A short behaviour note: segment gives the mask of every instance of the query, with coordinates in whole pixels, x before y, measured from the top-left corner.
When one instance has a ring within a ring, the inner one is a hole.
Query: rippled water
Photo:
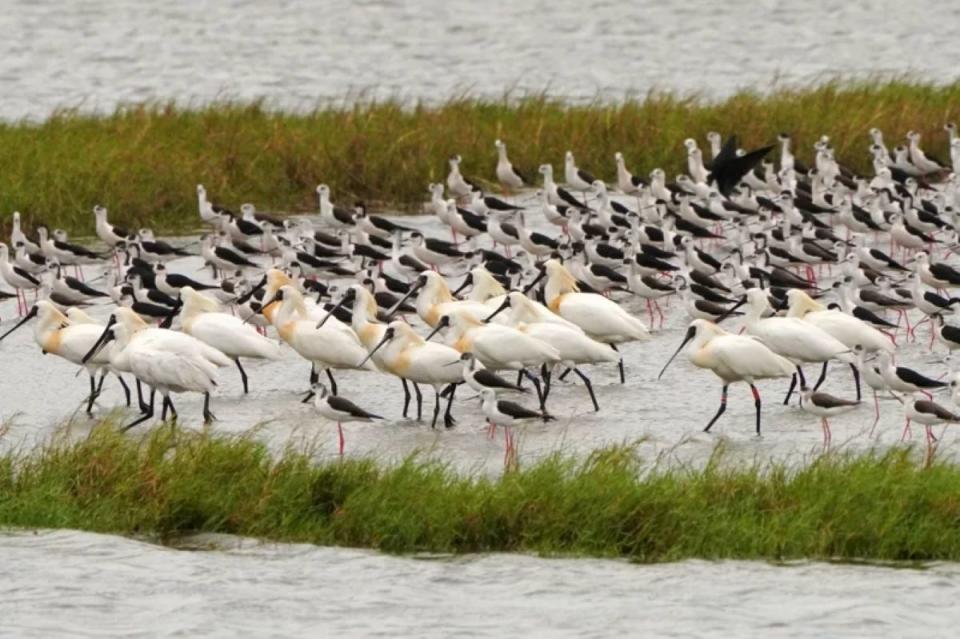
[[[960,618],[960,608],[953,605],[960,593],[960,565],[943,563],[921,570],[801,562],[784,567],[757,562],[684,562],[646,566],[603,560],[552,560],[513,555],[487,555],[450,558],[396,557],[356,550],[290,545],[268,545],[240,539],[217,539],[227,550],[187,552],[116,537],[68,531],[0,535],[0,634],[21,637],[77,636],[407,636],[430,637],[576,636],[580,637],[637,636],[767,637],[856,636],[932,637],[952,635]]]
[[[774,83],[807,82],[831,74],[858,75],[907,71],[938,82],[956,78],[960,44],[953,27],[960,21],[960,5],[929,0],[905,2],[894,0],[765,0],[726,2],[711,0],[613,2],[609,0],[473,1],[469,0],[261,1],[251,0],[152,3],[139,0],[7,0],[0,21],[0,79],[4,87],[0,118],[42,117],[62,105],[110,109],[118,102],[154,99],[206,102],[217,97],[264,98],[281,107],[306,107],[321,99],[339,100],[359,93],[440,100],[459,92],[499,96],[507,88],[550,92],[572,98],[615,97],[660,87],[722,96],[742,87],[765,88]]]

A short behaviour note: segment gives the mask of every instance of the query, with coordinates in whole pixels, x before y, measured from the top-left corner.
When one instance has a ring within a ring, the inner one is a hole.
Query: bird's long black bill
[[[240,305],[245,303],[259,290],[265,287],[267,280],[266,276],[263,276],[259,282],[246,293],[236,300],[235,304]]]
[[[657,379],[659,380],[672,362],[688,343],[692,340],[696,333],[695,326],[689,327],[684,339],[678,348],[666,363],[660,372]]]
[[[379,349],[392,339],[393,333],[389,328],[385,333],[383,337],[380,341],[368,354],[357,366],[359,368],[366,364]]]
[[[457,289],[452,292],[452,294],[455,298],[461,292],[468,287],[473,284],[473,279],[472,274],[468,273],[463,282]]]
[[[387,311],[386,315],[388,318],[393,316],[400,307],[424,285],[418,281],[408,289],[407,293],[392,307]]]
[[[347,295],[344,295],[318,323],[317,322],[316,328],[318,329],[322,327],[333,315],[347,303]]]
[[[84,356],[81,360],[81,364],[85,364],[97,354],[109,340],[114,338],[115,336],[111,330],[116,321],[115,317],[111,315],[103,331],[89,351]]]
[[[510,300],[508,296],[496,310],[485,318],[483,320],[484,323],[488,323],[495,317],[510,306]]]
[[[746,303],[747,299],[748,298],[744,297],[733,306],[715,320],[715,323],[718,324],[729,316]]]
[[[536,278],[528,285],[524,288],[522,292],[526,294],[536,286],[545,276],[545,271],[540,271]]]
[[[14,326],[0,337],[0,342],[9,335],[18,329],[30,320],[37,316],[38,310],[38,306],[33,306],[29,312]]]
[[[441,330],[447,325],[441,322],[425,337],[425,341],[429,341]]]

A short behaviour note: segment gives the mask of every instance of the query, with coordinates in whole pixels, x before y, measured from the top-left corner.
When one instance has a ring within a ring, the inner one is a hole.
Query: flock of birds
[[[691,320],[683,342],[661,371],[688,345],[693,365],[710,370],[723,382],[720,406],[705,431],[725,412],[729,384],[745,382],[755,398],[757,435],[762,431],[759,380],[791,377],[786,405],[798,385],[799,407],[821,419],[825,446],[831,441],[829,418],[861,405],[861,377],[873,392],[877,425],[880,393],[889,393],[905,405],[905,438],[913,421],[925,426],[929,446],[936,440],[931,426],[960,422],[960,413],[932,400],[932,392],[949,388],[954,403],[960,402],[960,377],[936,377],[894,364],[898,338],[915,341],[918,324],[930,323],[930,346],[936,338],[951,351],[960,348],[960,329],[944,322],[960,302],[945,292],[960,286],[960,272],[945,261],[957,247],[960,224],[960,137],[949,123],[950,165],[921,150],[919,134],[910,132],[901,146],[889,151],[879,130],[870,130],[873,176],[861,176],[836,161],[828,137],[814,143],[814,165],[806,167],[793,153],[790,136],[781,134],[778,144],[743,152],[734,138],[708,133],[706,153],[694,139],[686,139],[687,173],[670,182],[659,168],[644,179],[630,173],[617,152],[615,186],[597,179],[566,152],[562,184],[555,180],[551,164],[540,165],[538,185],[509,161],[506,144],[496,140],[498,196],[462,174],[460,157],[451,157],[446,183],[430,184],[427,210],[450,228],[451,242],[367,211],[362,202],[348,209],[333,204],[328,186],[318,186],[319,216],[293,218],[266,215],[245,203],[238,214],[210,201],[203,186],[197,186],[199,216],[212,229],[196,243],[178,246],[158,238],[147,228],[133,233],[110,222],[105,207],[94,207],[95,232],[103,246],[87,247],[41,225],[28,235],[14,212],[9,246],[0,242],[0,275],[16,299],[20,319],[0,340],[33,319],[36,344],[88,372],[87,412],[91,414],[108,373],[117,377],[131,406],[133,393],[123,376],[135,379],[140,414],[126,429],[153,418],[155,393],[162,395],[161,420],[177,416],[172,394],[201,393],[205,421],[213,420],[210,401],[220,367],[236,366],[246,394],[250,384],[242,360],[282,358],[284,343],[310,364],[309,394],[320,414],[337,423],[340,454],[344,447],[342,423],[381,419],[339,394],[334,370],[377,371],[400,378],[406,418],[414,394],[418,421],[423,414],[422,384],[434,389],[433,427],[443,407],[444,426],[454,427],[453,401],[462,383],[478,394],[491,437],[504,426],[505,461],[515,458],[512,426],[528,420],[550,420],[547,403],[556,380],[572,375],[582,383],[594,410],[600,409],[586,365],[618,366],[621,384],[626,375],[619,345],[648,339],[665,316],[659,301],[676,296]],[[819,391],[832,361],[847,364],[852,372],[856,398],[843,398]],[[212,275],[178,273],[169,268],[178,260],[199,255]],[[115,304],[105,322],[90,316],[84,306]],[[506,394],[527,393],[534,388],[538,406],[501,399]],[[625,308],[636,298],[646,304],[647,325]],[[804,364],[821,364],[819,379],[808,385]],[[82,269],[96,264],[103,275],[85,282]],[[720,328],[731,317],[743,322],[739,332]]]

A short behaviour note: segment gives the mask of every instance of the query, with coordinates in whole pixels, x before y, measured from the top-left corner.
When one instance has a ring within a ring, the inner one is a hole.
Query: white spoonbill
[[[616,351],[616,344],[637,340],[645,340],[649,338],[647,327],[638,319],[629,314],[615,302],[601,295],[590,293],[581,293],[575,279],[570,273],[558,260],[551,259],[544,262],[544,269],[536,280],[546,276],[545,299],[547,307],[562,318],[575,324],[593,339],[610,345]],[[618,362],[621,384],[626,380],[622,358]]]
[[[87,360],[96,357],[103,347],[111,341],[116,340],[110,362],[120,370],[128,370],[139,380],[161,394],[163,398],[161,419],[165,419],[168,408],[176,420],[177,412],[170,397],[171,393],[197,392],[204,395],[203,417],[206,424],[215,419],[209,408],[210,393],[216,385],[216,368],[230,365],[233,361],[220,351],[187,334],[163,328],[151,328],[130,308],[118,307],[111,316],[97,341],[82,359]],[[127,430],[153,417],[154,411],[152,399],[143,416],[123,428]]]
[[[454,310],[441,317],[433,331],[426,337],[427,341],[442,329],[449,328],[447,335],[447,343],[460,353],[472,351],[486,367],[495,370],[507,369],[520,371],[534,383],[539,397],[543,401],[539,381],[529,372],[528,368],[538,368],[544,364],[551,366],[561,361],[560,352],[550,344],[525,334],[517,329],[503,325],[485,324],[464,310]]]
[[[756,431],[759,436],[761,432],[761,398],[754,382],[760,379],[786,377],[794,374],[794,364],[789,360],[775,353],[757,338],[744,335],[732,335],[710,321],[696,318],[690,325],[680,346],[667,362],[657,378],[660,379],[670,364],[687,344],[692,341],[688,357],[695,366],[713,371],[723,382],[720,408],[703,431],[708,432],[720,416],[725,412],[729,384],[741,381],[748,383],[754,396],[756,412]]]
[[[95,358],[84,360],[84,356],[98,340],[104,329],[99,325],[81,322],[73,323],[50,302],[40,299],[18,323],[0,337],[1,341],[36,316],[37,322],[34,328],[34,338],[44,353],[53,354],[85,369],[89,376],[90,392],[87,399],[86,414],[92,414],[93,404],[100,391],[95,378],[99,372],[104,377],[110,362],[110,350],[98,354]]]
[[[443,422],[448,429],[457,424],[450,413],[456,386],[463,378],[460,367],[453,365],[459,362],[460,353],[449,346],[427,341],[413,331],[405,321],[395,320],[388,325],[381,340],[370,352],[362,363],[373,357],[383,349],[383,359],[386,363],[385,369],[399,376],[415,383],[428,384],[435,389],[435,404],[432,425],[435,429],[440,407],[441,387],[449,395]]]
[[[279,310],[275,313],[273,322],[282,340],[292,347],[299,355],[311,363],[311,384],[316,383],[319,372],[324,371],[331,383],[331,392],[337,394],[337,388],[331,369],[351,369],[376,370],[372,362],[366,362],[367,351],[356,335],[348,326],[345,331],[332,326],[332,320],[318,329],[318,319],[308,317],[302,294],[292,285],[287,284],[281,287],[275,296],[282,301]],[[363,366],[358,365],[361,360],[365,361]]]
[[[787,292],[788,306],[787,317],[799,318],[821,329],[835,338],[850,349],[860,346],[867,354],[879,351],[893,352],[895,347],[890,338],[860,319],[836,309],[829,309],[814,300],[805,292],[799,289],[791,289]],[[850,363],[856,385],[856,395],[858,402],[861,398],[861,393],[858,368],[854,361]],[[825,379],[828,361],[824,361],[823,372],[812,390],[816,391]]]
[[[520,292],[514,291],[508,294],[501,308],[510,308],[510,324],[522,333],[548,344],[558,351],[561,363],[576,374],[585,384],[595,411],[600,409],[590,380],[577,366],[584,364],[615,363],[619,361],[619,355],[606,345],[593,339],[577,328],[553,322],[527,319],[536,316],[538,312],[532,301]],[[551,371],[545,366],[543,370],[544,376],[544,388],[541,409],[546,402],[550,389]]]
[[[805,363],[822,363],[834,358],[850,362],[854,361],[851,349],[822,329],[810,323],[795,317],[762,317],[771,309],[767,292],[760,289],[749,289],[744,297],[734,308],[746,303],[749,307],[744,316],[745,332],[761,339],[771,350],[795,363],[796,371],[783,404],[788,404],[799,375],[801,387],[806,384],[800,364]]]
[[[277,360],[281,358],[281,351],[277,343],[261,335],[249,324],[245,323],[237,316],[220,312],[220,305],[215,301],[199,293],[188,285],[180,289],[180,297],[183,303],[181,314],[181,325],[182,331],[221,351],[235,362],[241,376],[244,394],[248,393],[248,377],[239,359],[247,358]]]
[[[490,307],[485,303],[467,300],[461,301],[454,298],[443,276],[433,271],[422,272],[405,295],[393,307],[397,308],[413,295],[417,293],[416,306],[419,317],[431,327],[435,327],[442,316],[456,309],[465,311],[478,320],[486,317],[490,312]]]
[[[351,322],[351,327],[368,353],[372,352],[379,343],[387,329],[387,325],[376,320],[378,308],[374,295],[364,286],[357,283],[349,287],[341,298],[330,311],[327,316],[318,323],[319,328],[332,319],[334,312],[341,307],[352,303]],[[384,351],[379,351],[370,358],[379,369],[398,376],[401,380],[404,392],[404,398],[403,417],[407,417],[411,396],[407,380],[398,373],[390,368],[390,362],[384,358]],[[422,395],[417,384],[413,383],[417,399],[417,419],[422,418]]]

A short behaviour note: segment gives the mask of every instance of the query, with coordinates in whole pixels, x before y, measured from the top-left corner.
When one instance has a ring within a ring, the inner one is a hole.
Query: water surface
[[[81,636],[389,636],[450,637],[556,636],[849,637],[884,636],[925,637],[950,635],[960,620],[958,564],[938,564],[923,570],[803,562],[785,567],[758,562],[698,561],[643,566],[608,560],[543,559],[520,555],[485,555],[450,558],[395,557],[366,551],[298,545],[261,544],[247,539],[216,538],[225,549],[190,553],[123,538],[69,531],[0,534],[0,634],[20,637]]]
[[[895,0],[764,0],[724,2],[709,0],[613,2],[609,0],[536,0],[531,2],[451,0],[392,1],[232,0],[151,3],[138,0],[9,0],[0,18],[0,80],[5,86],[0,118],[41,118],[62,105],[110,111],[117,103],[155,99],[202,103],[218,98],[267,99],[274,107],[306,108],[320,101],[352,99],[361,94],[439,101],[460,93],[500,96],[509,87],[519,92],[544,90],[571,99],[616,98],[657,88],[724,96],[740,88],[765,89],[775,84],[805,83],[831,75],[858,76],[907,72],[928,80],[946,82],[956,78],[960,46],[954,27],[960,20],[960,5],[929,0],[902,2]]]

